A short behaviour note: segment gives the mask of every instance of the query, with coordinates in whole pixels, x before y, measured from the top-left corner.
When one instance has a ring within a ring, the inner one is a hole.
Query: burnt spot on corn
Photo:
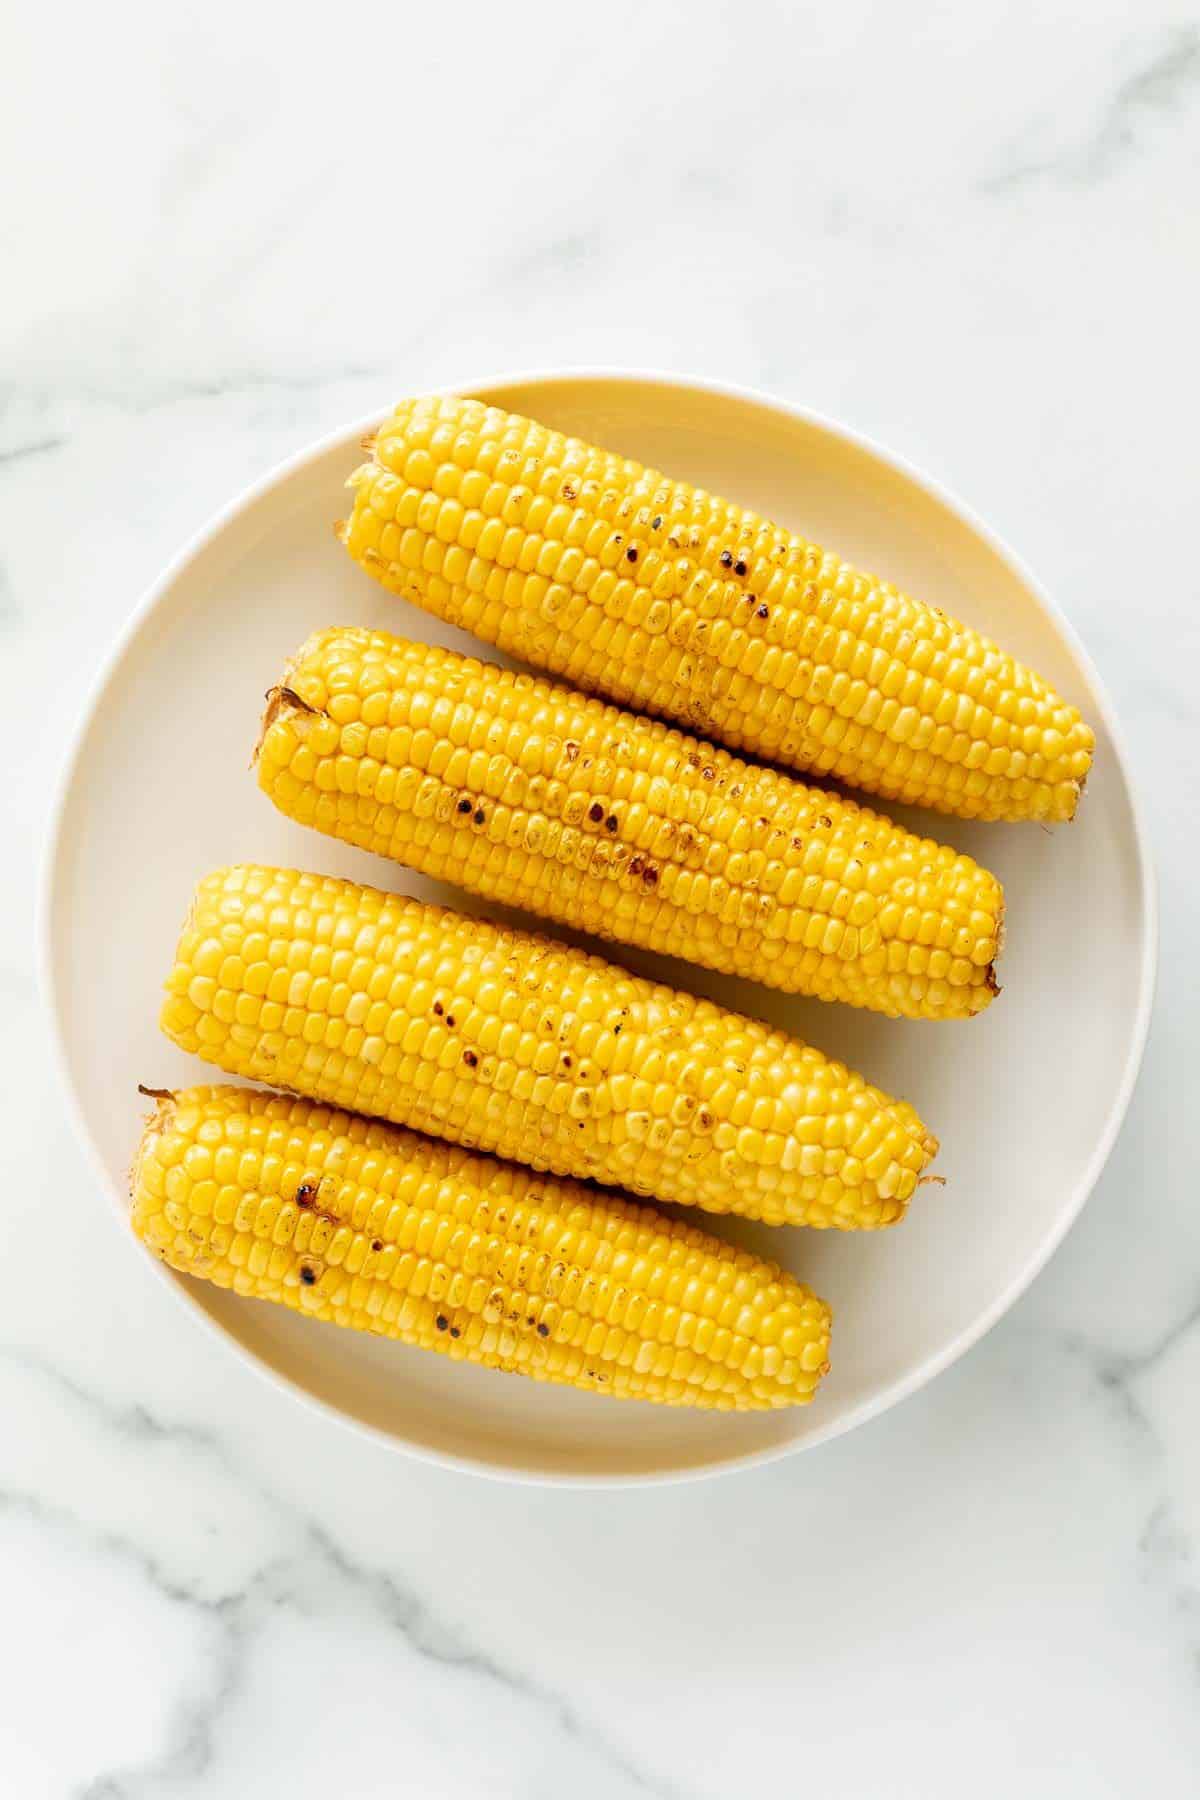
[[[456,1023],[455,1017],[451,1014],[446,1014],[446,1023],[448,1027],[452,1029],[455,1027]]]
[[[739,558],[734,565],[736,575],[740,577],[746,577],[748,570],[746,562]]]
[[[310,1266],[306,1264],[300,1266],[299,1274],[299,1278],[302,1283],[307,1286],[312,1286],[316,1284],[317,1278],[316,1271]]]
[[[577,497],[577,489],[569,482],[563,482],[560,492],[562,499],[568,502],[574,502]]]
[[[644,862],[642,857],[635,855],[630,860],[628,867],[629,872],[631,876],[636,876],[640,875],[644,867]]]
[[[769,618],[769,608],[765,604],[758,606],[756,616],[765,620]]]
[[[719,560],[722,567],[728,569],[732,567],[734,559],[732,554],[728,549],[721,552]]]
[[[537,1332],[540,1337],[545,1338],[549,1337],[549,1327],[543,1322],[539,1322],[536,1327]]]
[[[578,756],[580,747],[578,743],[568,739],[564,744],[564,758],[568,764],[573,763]]]
[[[615,815],[610,814],[605,821],[607,831],[614,834],[618,828],[618,821]]]
[[[828,814],[822,814],[819,819],[819,823],[824,829],[832,829],[832,819]]]
[[[651,522],[651,527],[653,530],[657,530],[661,528],[663,521],[661,515],[656,515]]]
[[[457,1326],[452,1325],[450,1328],[450,1335],[452,1339],[459,1339],[461,1336],[461,1329]]]
[[[485,823],[486,817],[485,810],[481,807],[477,807],[474,813],[474,822],[476,826],[481,826]]]
[[[342,1222],[336,1214],[318,1205],[321,1183],[319,1178],[305,1177],[298,1186],[294,1198],[299,1209],[335,1227]]]
[[[371,1241],[371,1250],[377,1253],[383,1251],[383,1241],[379,1238],[373,1238]]]
[[[604,817],[604,808],[598,801],[591,805],[588,812],[588,816],[591,821],[595,823],[600,823]]]
[[[440,1000],[435,1000],[433,1004],[433,1012],[439,1017],[444,1016],[444,1006]]]
[[[478,1063],[478,1055],[474,1050],[468,1049],[463,1052],[463,1060],[466,1065],[471,1068],[477,1067]]]
[[[630,545],[626,551],[626,558],[632,565],[638,561],[638,551],[635,545]]]
[[[569,1070],[572,1066],[572,1060],[569,1053],[564,1052],[561,1059],[563,1068]]]
[[[464,797],[457,804],[457,811],[461,814],[467,814],[471,812],[472,808],[471,801]]]
[[[436,1327],[439,1332],[446,1332],[449,1328],[449,1320],[444,1314],[438,1313],[435,1318],[435,1323]]]
[[[649,865],[642,871],[641,879],[646,886],[651,887],[656,886],[659,879],[659,873],[656,867]]]

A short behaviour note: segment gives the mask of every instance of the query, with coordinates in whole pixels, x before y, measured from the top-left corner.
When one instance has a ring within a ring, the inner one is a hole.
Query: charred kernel
[[[299,1185],[296,1191],[295,1198],[297,1205],[302,1208],[309,1208],[315,1206],[319,1192],[319,1182],[304,1179]]]
[[[607,831],[614,834],[618,828],[618,821],[615,815],[610,814],[605,821]]]
[[[309,1265],[301,1265],[299,1272],[299,1277],[302,1283],[307,1286],[315,1285],[317,1278],[316,1272]]]
[[[721,552],[719,560],[721,565],[726,568],[732,567],[734,561],[731,551],[725,550]]]
[[[466,814],[471,812],[472,808],[472,804],[469,799],[463,798],[458,802],[457,811],[461,814]]]
[[[443,1332],[449,1329],[449,1320],[444,1314],[440,1313],[436,1315],[435,1324],[438,1331]]]
[[[381,1252],[383,1248],[383,1241],[378,1238],[371,1239],[371,1249],[375,1252]]]
[[[543,1322],[539,1322],[536,1327],[538,1335],[544,1338],[548,1338],[550,1334],[549,1327]]]
[[[452,1325],[450,1328],[450,1335],[452,1339],[457,1339],[461,1337],[461,1328]]]
[[[599,823],[604,819],[604,808],[599,802],[595,802],[589,807],[588,816],[592,822]]]
[[[663,521],[661,515],[654,517],[651,523],[651,527],[653,530],[657,530],[661,528]]]
[[[435,1000],[433,1004],[433,1012],[440,1017],[444,1015],[444,1006],[440,1000]]]
[[[744,560],[738,559],[734,565],[736,574],[740,577],[745,577],[747,573],[747,565]]]
[[[446,1023],[449,1028],[453,1029],[456,1025],[456,1020],[453,1014],[446,1014]]]
[[[769,608],[764,604],[757,608],[756,617],[766,620],[769,616]]]
[[[636,563],[638,559],[638,551],[636,546],[630,545],[626,551],[626,558],[631,563]]]
[[[481,808],[477,808],[474,814],[474,823],[477,825],[483,825],[485,822],[485,811]]]
[[[466,1065],[471,1068],[475,1068],[478,1064],[478,1055],[473,1049],[466,1049],[463,1053],[463,1060]]]

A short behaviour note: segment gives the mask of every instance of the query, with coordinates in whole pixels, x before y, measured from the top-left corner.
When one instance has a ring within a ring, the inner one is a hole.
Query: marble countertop
[[[1200,1273],[1194,957],[1183,947],[1197,883],[1196,317],[1200,316],[1200,23],[1170,2],[959,6],[608,5],[601,17],[540,5],[302,15],[283,6],[154,7],[135,0],[74,16],[26,7],[8,35],[0,116],[6,261],[0,297],[0,653],[6,688],[5,881],[0,884],[4,1186],[0,1339],[0,1790],[22,1800],[512,1794],[716,1800],[737,1792],[955,1800],[960,1794],[1193,1797],[1200,1785]],[[1017,546],[1078,625],[1125,722],[1161,859],[1164,973],[1146,1065],[1124,1134],[1082,1220],[1029,1294],[972,1354],[918,1396],[848,1439],[746,1476],[627,1494],[509,1488],[431,1469],[356,1439],[274,1393],[183,1315],[122,1242],[66,1121],[36,985],[36,868],[65,734],[112,634],[169,553],[242,484],[315,436],[408,390],[495,370],[568,363],[654,365],[756,384],[861,428],[945,480]]]

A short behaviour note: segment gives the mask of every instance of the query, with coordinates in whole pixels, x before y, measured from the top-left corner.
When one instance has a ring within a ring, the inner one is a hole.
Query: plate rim
[[[391,1450],[440,1468],[516,1485],[578,1489],[636,1488],[697,1482],[774,1463],[833,1441],[882,1415],[924,1388],[983,1339],[1032,1285],[1075,1224],[1103,1172],[1129,1110],[1147,1044],[1157,981],[1159,934],[1158,883],[1147,821],[1125,733],[1101,675],[1068,616],[1007,541],[941,481],[859,429],[746,384],[684,373],[626,366],[566,365],[543,369],[519,369],[420,390],[435,395],[475,395],[508,387],[585,383],[665,387],[741,402],[827,434],[869,456],[920,489],[961,520],[1015,575],[1050,619],[1093,694],[1128,795],[1142,920],[1134,1019],[1114,1097],[1090,1156],[1044,1239],[991,1303],[949,1342],[902,1376],[806,1437],[677,1468],[620,1473],[588,1473],[504,1466],[431,1447],[362,1420],[316,1394],[245,1347],[158,1260],[140,1257],[141,1264],[239,1362],[275,1389],[293,1396],[316,1414]],[[67,1059],[59,976],[54,960],[53,923],[65,818],[86,740],[115,672],[140,629],[185,570],[239,515],[338,445],[377,428],[386,408],[342,424],[284,457],[208,516],[145,588],[111,641],[85,691],[52,789],[36,891],[37,968],[50,1028],[52,1064],[67,1101],[72,1131],[109,1202],[109,1214],[128,1243],[126,1197],[114,1181],[90,1127]]]

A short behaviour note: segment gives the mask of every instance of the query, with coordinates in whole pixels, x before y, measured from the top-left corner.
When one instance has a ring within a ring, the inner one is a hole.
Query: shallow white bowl
[[[1153,877],[1108,697],[1070,628],[1010,555],[953,501],[878,449],[821,420],[745,392],[652,376],[567,374],[490,381],[468,391],[706,485],[797,529],[996,636],[1080,705],[1099,733],[1096,764],[1078,820],[1069,827],[980,826],[911,813],[908,820],[985,860],[1009,894],[1002,997],[978,1020],[961,1024],[902,1023],[788,997],[632,952],[623,959],[790,1027],[914,1102],[941,1138],[945,1188],[924,1187],[902,1227],[863,1237],[713,1224],[801,1272],[835,1307],[833,1371],[812,1407],[748,1418],[685,1413],[519,1382],[249,1303],[144,1262],[250,1363],[343,1419],[429,1458],[519,1479],[628,1481],[692,1475],[756,1462],[830,1438],[884,1410],[960,1356],[1020,1295],[1074,1220],[1103,1166],[1126,1108],[1147,1032],[1155,953]],[[294,864],[461,902],[461,896],[285,821],[259,792],[248,765],[264,693],[311,629],[349,621],[467,648],[468,640],[388,595],[350,562],[330,532],[367,420],[302,453],[234,503],[187,548],[141,603],[104,670],[69,758],[49,856],[44,941],[49,990],[78,1123],[123,1219],[130,1153],[146,1108],[135,1088],[222,1079],[175,1049],[156,1030],[161,986],[195,879],[213,865],[248,860]]]

